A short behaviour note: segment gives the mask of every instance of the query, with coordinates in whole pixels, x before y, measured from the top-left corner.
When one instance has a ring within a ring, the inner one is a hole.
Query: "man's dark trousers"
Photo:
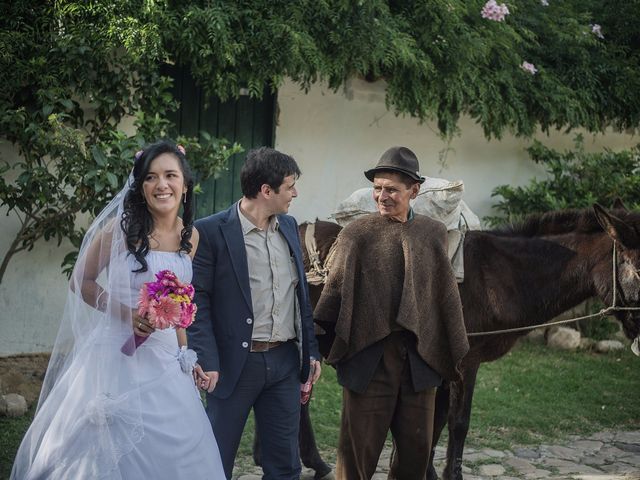
[[[222,459],[226,477],[231,478],[234,461],[246,421],[253,405],[262,448],[262,466],[265,480],[292,480],[300,478],[301,468],[299,457],[298,437],[300,409],[300,364],[298,348],[293,340],[266,352],[255,352],[249,353],[237,385],[230,396],[224,399],[217,398],[212,395],[207,395],[207,412],[211,421]]]
[[[409,365],[409,346],[404,333],[394,332],[382,341],[383,355],[364,393],[357,393],[344,386],[343,393],[343,405],[336,471],[336,480],[368,480],[374,475],[389,429],[393,435],[395,453],[388,478],[402,480],[421,480],[425,478],[432,441],[436,387],[428,387],[416,392],[412,380]]]

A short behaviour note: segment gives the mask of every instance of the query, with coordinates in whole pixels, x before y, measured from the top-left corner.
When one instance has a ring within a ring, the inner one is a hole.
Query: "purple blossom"
[[[481,15],[483,18],[499,22],[504,21],[506,16],[510,13],[505,3],[498,5],[496,0],[488,0],[484,6],[481,11]]]
[[[521,68],[526,71],[533,75],[535,75],[538,71],[534,65],[535,64],[530,63],[526,61],[523,61],[519,68]]]
[[[591,29],[591,32],[599,38],[602,39],[604,39],[604,37],[602,33],[601,26],[598,24],[592,24],[590,25]]]

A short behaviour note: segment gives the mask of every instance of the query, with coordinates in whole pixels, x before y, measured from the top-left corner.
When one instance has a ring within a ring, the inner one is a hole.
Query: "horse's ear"
[[[593,206],[596,218],[606,233],[614,240],[615,240],[625,247],[635,249],[640,247],[640,238],[635,229],[616,216],[609,213],[605,208],[598,204],[594,204]]]
[[[620,197],[618,197],[614,200],[613,204],[612,209],[619,209],[623,210],[628,211],[628,209]]]

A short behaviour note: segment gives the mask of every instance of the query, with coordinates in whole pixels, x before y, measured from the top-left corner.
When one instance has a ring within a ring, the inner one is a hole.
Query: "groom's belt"
[[[250,352],[266,352],[286,343],[288,341],[275,341],[271,342],[267,341],[261,341],[251,340],[251,347]]]

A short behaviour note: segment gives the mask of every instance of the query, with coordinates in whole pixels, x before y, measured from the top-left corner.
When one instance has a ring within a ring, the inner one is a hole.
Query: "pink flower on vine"
[[[510,13],[507,6],[503,3],[499,5],[497,4],[496,0],[488,0],[484,6],[481,11],[481,15],[483,18],[495,21],[500,22],[504,21],[506,16]]]
[[[520,68],[528,72],[533,75],[535,75],[538,71],[534,65],[535,64],[530,63],[524,60],[520,66]]]

